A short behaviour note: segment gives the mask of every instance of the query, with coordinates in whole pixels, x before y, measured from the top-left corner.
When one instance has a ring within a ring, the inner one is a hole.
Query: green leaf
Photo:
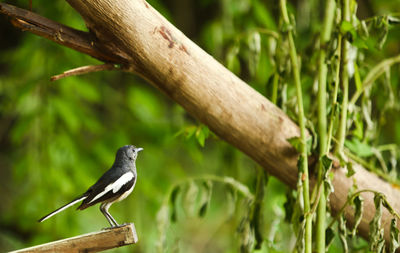
[[[390,237],[389,252],[391,253],[395,253],[397,248],[399,248],[400,244],[399,243],[399,230],[397,227],[397,222],[396,218],[394,218],[391,220],[390,231]]]
[[[334,188],[332,182],[331,183],[331,178],[327,177],[328,178],[324,180],[325,190],[325,195],[328,199],[328,197],[330,194],[330,193],[334,192]]]
[[[254,231],[252,228],[251,223],[252,201],[254,201],[248,198],[244,198],[243,201],[242,211],[243,215],[240,220],[240,222],[237,228],[238,236],[239,234],[240,246],[240,252],[247,253],[253,252],[252,251],[254,243]]]
[[[286,200],[284,204],[285,216],[285,221],[289,223],[291,223],[294,212],[295,205],[296,203],[296,199],[294,195],[294,191],[290,189],[290,190],[287,191],[286,196]]]
[[[181,189],[181,188],[179,185],[175,187],[174,188],[171,193],[170,198],[170,202],[171,204],[175,204],[175,203],[177,199],[177,197]]]
[[[301,148],[302,144],[301,137],[296,136],[288,139],[287,140],[296,150],[299,153],[301,153]],[[311,138],[307,139],[306,147],[307,149],[307,153],[308,155],[311,154],[312,144],[312,138],[310,137]]]
[[[363,196],[357,195],[353,200],[353,205],[355,210],[354,217],[354,226],[351,232],[350,232],[352,236],[355,236],[357,231],[357,228],[360,223],[362,219],[363,209],[363,205],[364,199],[361,197]]]
[[[378,42],[379,40],[378,47],[380,49],[382,49],[384,44],[385,44],[387,37],[389,28],[388,27],[388,20],[387,16],[385,16],[383,17],[375,23],[376,25],[376,30],[378,30]]]
[[[238,230],[240,238],[240,252],[243,253],[251,253],[252,251],[253,246],[254,242],[254,234],[252,229],[251,228],[250,222],[247,216],[243,217],[238,228]]]
[[[265,186],[265,177],[264,172],[262,168],[258,168],[258,172],[256,186],[255,199],[253,203],[253,206],[251,218],[251,225],[254,230],[255,240],[256,242],[255,249],[261,249],[261,246],[264,238],[263,223],[263,219],[264,219],[262,211],[263,209],[264,190]]]
[[[226,65],[229,70],[238,75],[240,74],[240,72],[241,68],[239,58],[238,60],[238,55],[240,51],[240,48],[239,43],[236,43],[228,49],[226,56]]]
[[[170,203],[172,207],[171,217],[171,221],[174,222],[178,221],[177,220],[177,198],[181,190],[181,188],[178,184],[172,191],[170,197]]]
[[[196,132],[197,128],[196,126],[191,126],[184,128],[184,132],[186,139],[187,140],[191,138],[194,134]]]
[[[301,154],[298,159],[297,168],[298,166],[299,175],[298,180],[301,182],[297,182],[302,185],[302,183],[304,179],[303,180],[303,175],[305,170],[304,165],[304,158]]]
[[[305,217],[302,217],[303,219],[300,221],[299,226],[297,230],[295,230],[297,236],[296,245],[297,252],[304,252],[305,244],[305,231],[306,219],[303,218]]]
[[[169,217],[169,209],[167,205],[162,205],[156,216],[157,223],[159,228],[161,227],[165,227],[168,223]]]
[[[296,136],[296,137],[289,138],[288,141],[296,150],[299,153],[301,153],[301,138]]]
[[[197,185],[194,181],[190,181],[190,183],[189,183],[184,196],[184,201],[183,205],[185,212],[187,216],[193,216],[194,214],[196,203],[197,198],[199,190],[198,186]]]
[[[386,197],[383,196],[383,200],[382,204],[387,210],[388,211],[389,211],[392,216],[396,216],[397,215],[395,210],[393,208],[388,202],[386,198]]]
[[[326,250],[328,250],[334,239],[335,235],[335,234],[334,230],[330,227],[329,226],[326,230],[325,235],[326,233],[325,238],[325,242],[326,240],[325,246],[326,244]]]
[[[260,32],[254,31],[249,34],[249,35],[247,39],[247,45],[250,51],[249,60],[249,67],[250,73],[253,77],[254,76],[256,75],[260,59],[261,49],[261,37],[259,33]]]
[[[236,189],[233,188],[231,184],[226,184],[226,186],[227,192],[226,190],[227,203],[228,207],[227,208],[227,216],[229,217],[233,215],[234,215],[236,207],[237,196],[237,192]]]
[[[374,202],[375,208],[376,209],[375,214],[373,218],[369,224],[370,229],[369,232],[369,238],[370,250],[374,252],[382,252],[382,250],[385,244],[384,235],[384,230],[381,225],[382,209],[383,196],[380,194],[375,194],[374,198]]]
[[[348,162],[347,164],[346,162],[347,172],[346,176],[349,177],[353,176],[356,172],[355,171],[353,167],[353,163],[352,162]]]
[[[346,21],[342,21],[341,25],[340,26],[340,30],[342,34],[346,34],[347,32],[351,32],[353,30],[353,26],[350,22]]]
[[[210,130],[204,125],[199,125],[197,128],[196,133],[195,135],[198,142],[201,147],[204,147],[205,143],[205,141],[208,137],[210,133]]]
[[[303,231],[305,222],[304,215],[304,210],[303,199],[304,201],[303,192],[303,182],[302,177],[303,173],[299,171],[299,174],[297,184],[296,201],[293,207],[293,214],[291,218],[291,222],[293,226],[295,232],[298,233],[297,236],[300,236],[298,235],[305,232]]]
[[[166,241],[167,231],[167,229],[169,225],[169,208],[167,204],[163,204],[160,209],[157,213],[156,217],[158,233],[159,233],[159,239],[157,243],[158,245],[158,247],[163,248],[164,245]]]
[[[347,235],[347,231],[346,222],[344,215],[342,215],[344,214],[340,215],[338,228],[339,236],[341,242],[343,247],[343,252],[347,253],[348,251]]]
[[[360,140],[364,138],[364,122],[360,112],[356,112],[353,117],[355,129],[352,132],[355,138],[360,139]]]
[[[360,142],[358,139],[354,138],[350,139],[352,140],[347,140],[345,141],[345,145],[349,150],[355,154],[360,157],[369,157],[373,155],[374,155],[373,148],[367,144],[365,143]]]
[[[204,181],[202,185],[202,193],[200,203],[199,215],[200,217],[204,217],[208,209],[209,204],[210,204],[212,192],[212,182],[209,180],[205,181]]]
[[[321,161],[323,168],[324,172],[323,173],[324,175],[329,171],[331,167],[333,162],[332,159],[331,159],[326,155],[325,155],[321,157]]]

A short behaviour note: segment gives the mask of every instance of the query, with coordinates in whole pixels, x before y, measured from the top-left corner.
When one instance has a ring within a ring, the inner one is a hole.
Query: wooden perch
[[[97,252],[109,249],[123,246],[137,243],[138,239],[135,228],[134,224],[132,223],[119,227],[113,228],[69,238],[48,243],[32,247],[14,251],[11,252],[15,253],[36,252]]]
[[[125,70],[139,75],[148,81],[183,107],[193,116],[205,124],[222,139],[235,146],[257,162],[269,172],[291,187],[295,187],[298,175],[297,166],[298,154],[287,140],[299,135],[299,128],[284,112],[228,70],[189,39],[161,15],[144,0],[66,0],[70,5],[81,14],[87,26],[99,44],[108,49],[105,53],[112,57],[117,55],[123,58],[122,64]],[[400,213],[400,191],[388,183],[354,163],[355,174],[351,177],[346,177],[346,169],[337,167],[332,170],[334,191],[329,197],[333,214],[342,208],[347,199],[348,192],[355,183],[359,190],[368,189],[382,192],[396,211]],[[372,194],[364,193],[364,210],[362,219],[358,229],[360,234],[367,239],[369,230],[369,223],[375,212]],[[385,239],[389,240],[389,227],[392,216],[386,210],[382,217],[382,223],[385,228]],[[347,207],[345,214],[350,224],[354,219],[354,211]],[[4,13],[4,4],[0,2],[0,11]],[[91,56],[94,51],[87,51]]]

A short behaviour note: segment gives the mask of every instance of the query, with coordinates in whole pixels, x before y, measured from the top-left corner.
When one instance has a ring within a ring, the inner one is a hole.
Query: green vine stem
[[[279,76],[278,71],[277,69],[275,74],[274,72],[273,80],[273,84],[271,100],[272,103],[277,104],[278,90],[279,80]]]
[[[319,144],[319,157],[318,184],[320,188],[317,198],[318,202],[316,232],[316,251],[318,252],[325,253],[325,247],[326,205],[325,184],[323,183],[325,171],[321,158],[329,152],[329,148],[327,140],[327,128],[326,89],[327,72],[326,55],[327,45],[330,39],[332,29],[335,10],[335,0],[327,0],[326,2],[324,19],[320,37],[319,71],[318,96],[318,122]]]
[[[302,89],[300,76],[300,72],[298,64],[298,59],[295,44],[294,42],[292,29],[286,6],[286,0],[280,0],[280,7],[283,20],[284,24],[287,29],[287,33],[289,44],[290,55],[293,72],[293,75],[296,88],[297,101],[298,105],[298,117],[300,129],[301,146],[300,147],[299,175],[303,183],[303,192],[304,210],[306,222],[305,229],[305,253],[312,253],[312,214],[310,214],[310,204],[309,181],[308,165],[307,142],[307,138],[305,124],[305,118],[303,104]]]
[[[337,41],[338,40],[337,52],[337,57],[338,57],[337,61],[340,64],[336,64],[335,73],[334,86],[334,90],[332,100],[331,108],[332,108],[330,116],[330,120],[328,129],[327,146],[329,149],[330,147],[332,142],[333,136],[333,129],[335,120],[337,116],[336,113],[336,109],[338,101],[337,102],[338,95],[340,75],[340,66],[341,56],[340,58],[342,35],[340,34],[339,33]]]
[[[347,126],[348,99],[349,88],[348,71],[348,53],[350,45],[347,40],[346,36],[342,36],[341,58],[340,65],[340,84],[343,91],[343,100],[341,106],[341,112],[339,125],[339,129],[337,139],[338,139],[338,143],[335,149],[335,154],[343,158],[343,149],[346,136]],[[342,22],[350,22],[350,0],[341,0],[342,7],[342,19],[341,17]]]

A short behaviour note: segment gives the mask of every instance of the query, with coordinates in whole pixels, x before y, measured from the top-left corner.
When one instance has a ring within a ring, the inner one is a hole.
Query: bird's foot
[[[120,224],[118,224],[114,226],[103,228],[100,230],[110,230],[111,229],[123,227],[129,225],[133,223],[124,223],[122,224],[118,225]]]
[[[120,227],[123,227],[131,224],[133,223],[125,223],[115,226],[119,228]]]

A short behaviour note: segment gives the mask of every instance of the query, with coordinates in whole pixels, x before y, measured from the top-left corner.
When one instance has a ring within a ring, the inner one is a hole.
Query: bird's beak
[[[137,148],[136,151],[138,152],[143,150],[143,148]]]

